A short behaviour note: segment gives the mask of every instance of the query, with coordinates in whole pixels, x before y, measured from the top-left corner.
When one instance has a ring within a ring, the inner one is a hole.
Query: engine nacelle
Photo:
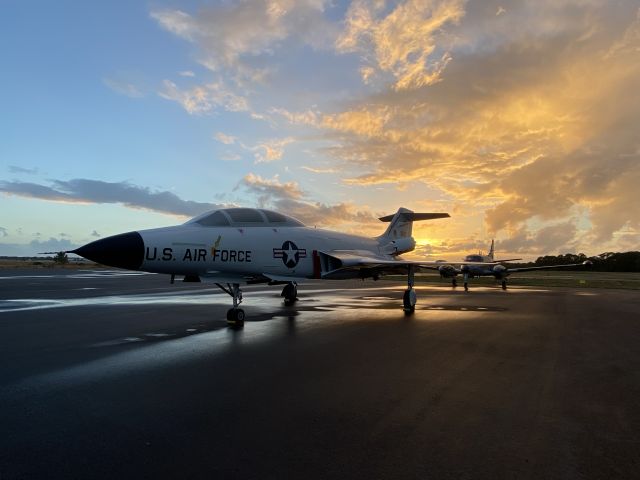
[[[397,255],[414,250],[416,244],[415,240],[411,237],[405,237],[403,238],[395,239],[384,245],[381,248],[382,253],[390,255]]]
[[[495,265],[492,269],[493,274],[496,279],[499,280],[505,279],[508,275],[508,270],[505,266],[498,264],[499,265]]]
[[[454,267],[450,265],[443,265],[437,268],[442,278],[451,278],[456,276],[457,275],[455,267]]]

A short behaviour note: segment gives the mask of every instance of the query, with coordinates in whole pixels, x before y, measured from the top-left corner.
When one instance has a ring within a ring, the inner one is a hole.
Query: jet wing
[[[509,268],[507,271],[510,273],[529,271],[548,269],[560,268],[565,267],[588,266],[592,265],[592,263],[589,259],[584,262],[575,264],[565,264],[561,265],[541,266],[527,267],[515,268]]]
[[[354,250],[335,250],[327,252],[319,252],[322,269],[321,278],[328,279],[350,278],[357,272],[361,270],[370,270],[379,273],[406,273],[407,268],[411,266],[417,271],[424,269],[437,269],[444,264],[442,261],[417,261],[394,258],[395,257],[378,255],[373,252]],[[486,262],[460,262],[460,264],[479,264],[486,265]]]
[[[254,275],[250,276],[244,275],[234,275],[227,272],[211,271],[207,271],[206,273],[198,276],[202,282],[209,283],[228,283],[249,284],[268,283],[270,280],[266,275]]]

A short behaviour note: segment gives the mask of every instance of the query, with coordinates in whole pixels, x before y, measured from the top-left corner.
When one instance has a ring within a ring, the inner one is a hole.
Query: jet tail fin
[[[382,222],[390,222],[390,223],[385,232],[380,238],[387,239],[395,239],[411,237],[412,235],[412,225],[414,221],[426,220],[451,217],[448,213],[417,213],[405,208],[399,208],[395,214],[386,216],[379,218]]]

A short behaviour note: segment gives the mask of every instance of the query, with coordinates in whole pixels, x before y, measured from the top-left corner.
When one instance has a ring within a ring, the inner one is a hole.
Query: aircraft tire
[[[502,288],[503,290],[507,290],[507,283],[504,279],[502,282]]]
[[[415,294],[412,290],[406,289],[403,295],[403,310],[407,313],[413,313],[415,310]],[[413,304],[412,301],[412,292],[413,294]]]
[[[227,322],[232,325],[237,326],[243,326],[245,318],[245,314],[243,310],[239,308],[233,308],[227,311]]]
[[[293,305],[297,300],[297,287],[292,283],[286,285],[283,289],[281,296],[285,297],[284,298],[284,304],[287,306]]]
[[[464,290],[467,291],[469,290],[468,285],[469,284],[465,282],[464,285]]]

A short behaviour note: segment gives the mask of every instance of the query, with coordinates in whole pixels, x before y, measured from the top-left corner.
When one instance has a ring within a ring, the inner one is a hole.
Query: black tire
[[[456,279],[453,279],[452,282],[452,287],[455,288],[457,287],[457,283]]]
[[[411,290],[408,289],[404,291],[403,298],[403,310],[407,313],[413,313],[415,310],[415,305],[411,305]]]
[[[504,279],[502,282],[502,288],[503,290],[507,290],[507,283]]]
[[[233,308],[227,311],[227,321],[230,325],[237,326],[243,326],[245,318],[245,314],[243,310],[238,308]]]
[[[466,291],[470,290],[468,288],[468,283],[465,282],[464,285],[464,290]]]
[[[281,296],[285,297],[284,298],[284,304],[288,306],[294,304],[297,300],[297,287],[291,283],[286,285],[283,289]]]

